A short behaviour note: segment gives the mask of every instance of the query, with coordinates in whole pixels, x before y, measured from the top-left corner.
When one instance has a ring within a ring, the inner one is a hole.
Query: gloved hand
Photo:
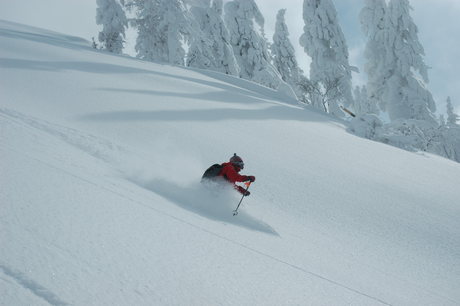
[[[247,176],[247,181],[254,182],[255,180],[255,176]]]
[[[250,194],[250,192],[246,190],[244,193],[244,196],[249,196]]]

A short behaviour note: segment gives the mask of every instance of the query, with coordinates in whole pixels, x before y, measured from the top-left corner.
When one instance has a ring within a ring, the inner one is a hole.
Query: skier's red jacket
[[[244,194],[245,190],[244,188],[235,184],[237,182],[242,182],[247,181],[250,179],[248,176],[242,175],[239,174],[239,168],[237,169],[231,162],[227,162],[222,164],[223,168],[219,174],[219,176],[221,176],[234,185],[234,188],[238,190],[240,193]]]

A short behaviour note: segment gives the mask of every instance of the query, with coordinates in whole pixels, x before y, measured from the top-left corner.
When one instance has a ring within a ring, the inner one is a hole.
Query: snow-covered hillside
[[[151,63],[95,51],[82,39],[0,20],[0,305],[389,305],[460,305],[460,164],[437,156],[412,153],[347,134],[345,124],[321,113],[295,105],[280,93],[230,76]],[[234,190],[224,190],[218,195],[200,186],[201,173],[211,164],[225,161],[236,152],[245,160],[244,174],[257,176],[250,196],[244,199],[239,216],[231,215],[240,198]]]

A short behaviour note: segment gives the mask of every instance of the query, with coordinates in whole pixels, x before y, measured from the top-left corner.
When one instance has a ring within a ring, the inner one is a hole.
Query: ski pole
[[[239,209],[241,202],[242,204],[242,201],[245,196],[245,195],[244,193],[237,207],[233,212],[233,216],[237,215],[238,213],[238,207]],[[245,190],[245,194],[246,192],[246,190],[247,192],[251,184],[251,182],[248,182],[244,184],[247,186]]]

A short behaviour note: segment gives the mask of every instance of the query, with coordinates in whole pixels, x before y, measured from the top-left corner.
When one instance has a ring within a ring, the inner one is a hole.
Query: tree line
[[[299,66],[285,20],[285,9],[279,10],[276,16],[275,31],[271,42],[267,40],[264,31],[264,18],[255,0],[232,0],[225,3],[221,0],[97,0],[96,22],[103,27],[98,37],[99,48],[115,53],[122,53],[126,30],[130,25],[137,30],[135,50],[137,57],[149,61],[170,63],[176,65],[211,70],[243,78],[277,90],[283,90],[305,105],[309,105],[340,118],[352,115],[349,129],[357,135],[409,150],[421,150],[441,155],[460,162],[460,127],[457,123],[458,115],[454,112],[450,97],[446,102],[446,116],[435,117],[436,104],[428,88],[428,67],[424,61],[424,50],[418,38],[418,29],[411,15],[410,0],[366,0],[359,17],[363,33],[366,38],[364,71],[367,77],[367,85],[352,88],[352,72],[358,72],[357,68],[349,64],[348,47],[337,17],[337,12],[332,0],[303,0],[304,31],[298,41],[311,60],[308,77]]]

